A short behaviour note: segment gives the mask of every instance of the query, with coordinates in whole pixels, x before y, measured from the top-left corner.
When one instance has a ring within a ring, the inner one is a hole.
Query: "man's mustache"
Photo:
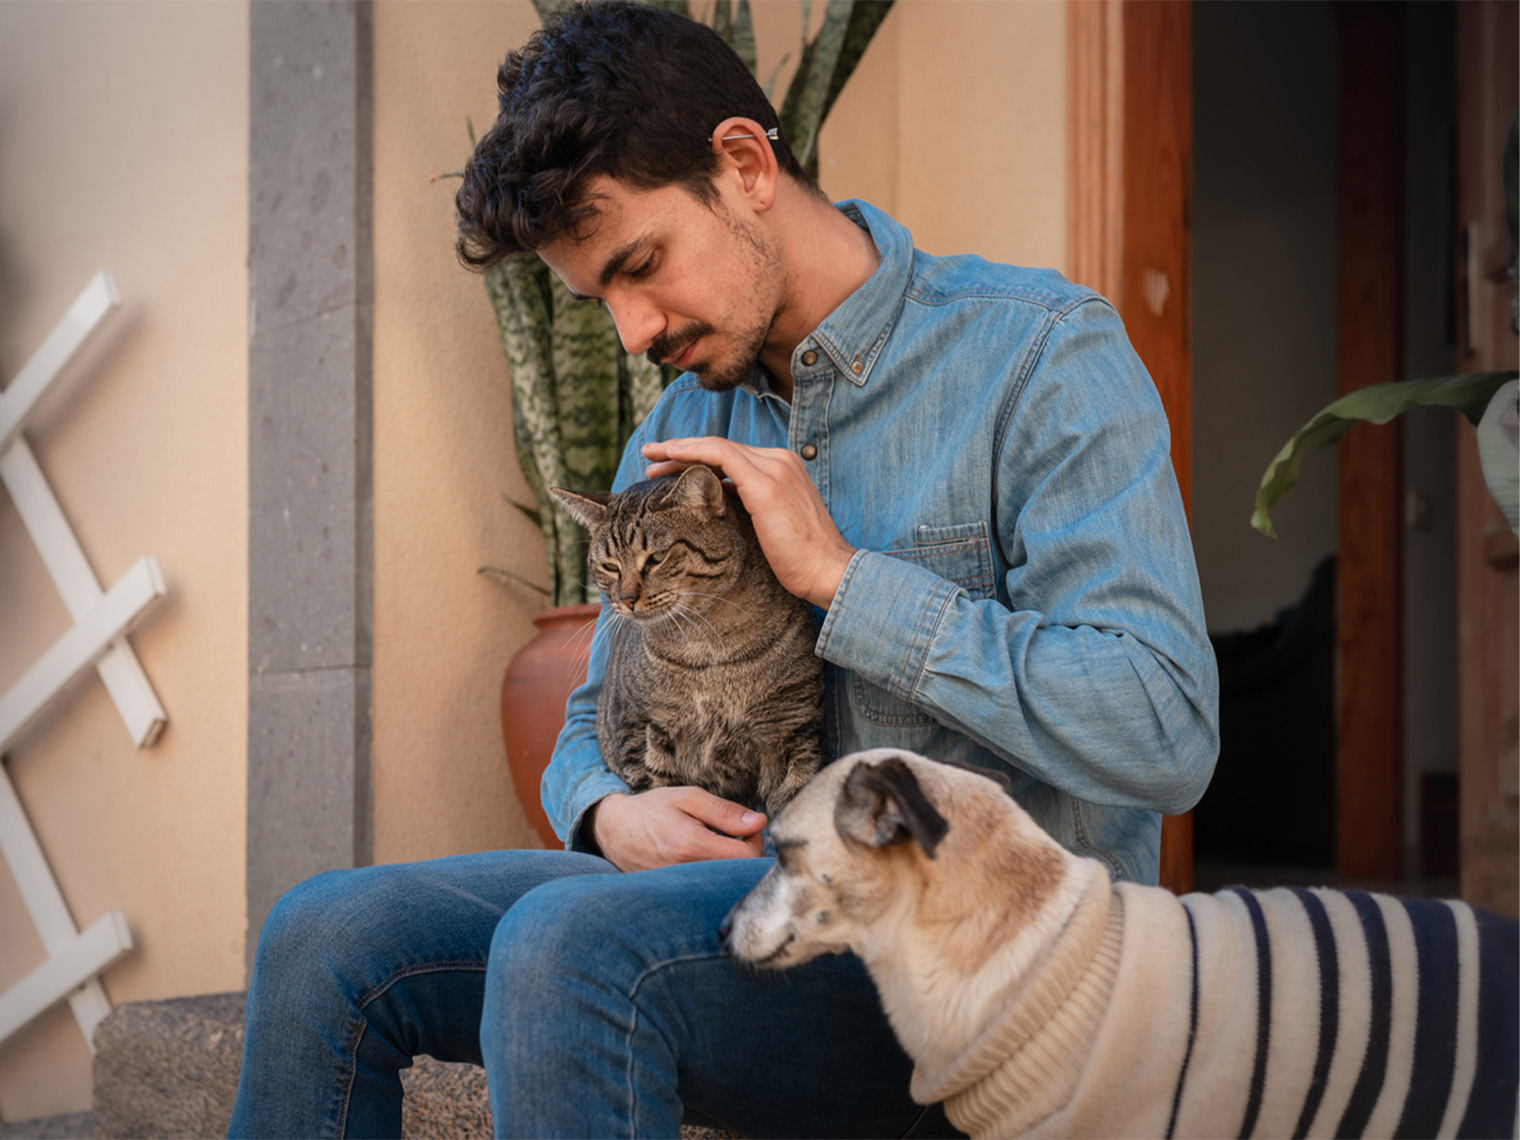
[[[659,365],[677,357],[696,340],[713,332],[713,327],[703,322],[694,322],[681,329],[660,334],[652,341],[645,357],[652,363]]]

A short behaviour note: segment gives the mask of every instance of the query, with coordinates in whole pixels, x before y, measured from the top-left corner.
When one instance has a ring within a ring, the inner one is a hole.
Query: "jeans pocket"
[[[921,566],[958,586],[975,599],[991,598],[995,593],[988,525],[984,520],[972,523],[943,526],[919,526],[914,530],[914,546],[884,551],[889,556]],[[898,729],[936,726],[940,723],[914,704],[853,673],[848,678],[854,706],[861,716],[873,723]]]

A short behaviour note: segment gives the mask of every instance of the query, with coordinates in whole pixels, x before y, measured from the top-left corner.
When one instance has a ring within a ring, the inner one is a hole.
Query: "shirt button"
[[[863,370],[863,366],[858,356],[852,363],[850,367],[853,374],[860,375]]]
[[[814,444],[809,443],[802,446],[800,450],[800,454],[803,459],[807,461],[811,461],[815,459],[819,451]]]
[[[812,350],[808,350],[802,354],[801,361],[804,366],[813,366],[817,361],[818,355],[816,351]]]

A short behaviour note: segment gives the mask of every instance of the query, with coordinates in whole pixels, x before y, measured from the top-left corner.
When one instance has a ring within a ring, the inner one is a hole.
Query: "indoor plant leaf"
[[[1499,388],[1490,402],[1479,424],[1477,433],[1481,468],[1488,488],[1507,519],[1512,531],[1520,536],[1520,455],[1520,383],[1511,379]]]
[[[1257,495],[1251,522],[1254,527],[1270,537],[1276,537],[1268,514],[1293,485],[1304,454],[1311,450],[1335,444],[1359,422],[1385,424],[1415,405],[1455,406],[1476,425],[1498,388],[1517,374],[1513,372],[1486,372],[1449,377],[1371,385],[1354,391],[1325,407],[1289,439],[1264,473]]]

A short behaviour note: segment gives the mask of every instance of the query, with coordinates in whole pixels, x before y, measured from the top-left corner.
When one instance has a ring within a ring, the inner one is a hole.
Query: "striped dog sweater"
[[[975,1136],[1356,1137],[1515,1136],[1520,1076],[1520,934],[1516,922],[1455,901],[1405,900],[1362,892],[1288,888],[1174,896],[1161,889],[1109,883],[1095,874],[1070,921],[966,1054],[938,1073],[915,1072],[913,1093],[921,1101],[944,1099],[952,1121]]]

